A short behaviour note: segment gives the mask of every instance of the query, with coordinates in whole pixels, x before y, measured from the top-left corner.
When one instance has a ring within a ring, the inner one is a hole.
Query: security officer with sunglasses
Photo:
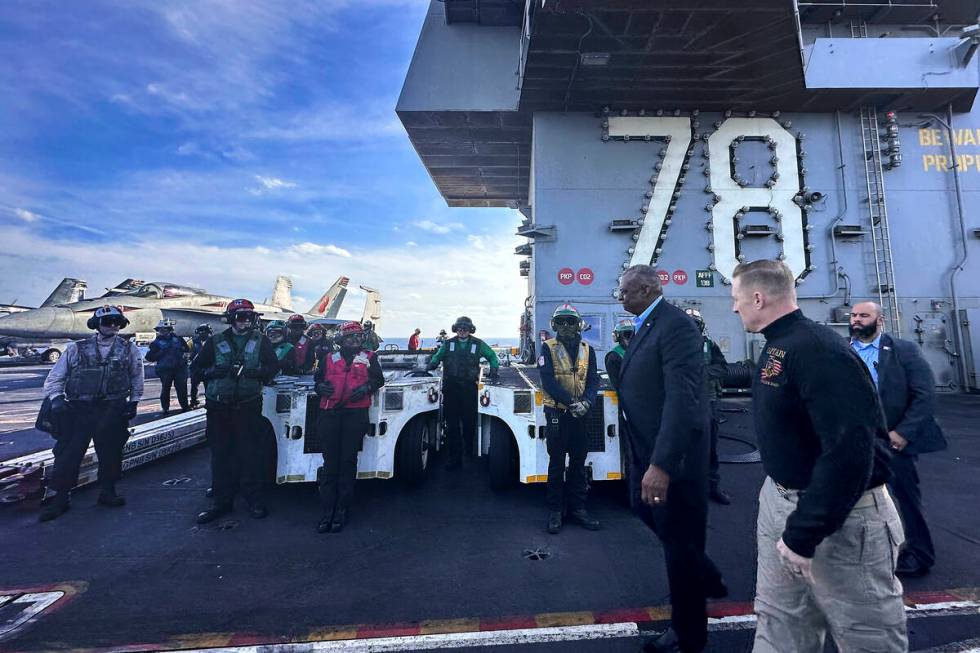
[[[69,343],[63,355],[48,374],[43,388],[44,396],[50,399],[53,419],[57,422],[57,440],[53,449],[54,463],[48,487],[56,493],[41,511],[40,522],[56,519],[70,508],[70,492],[77,482],[80,466],[90,443],[93,439],[98,459],[99,506],[118,507],[125,505],[125,499],[116,493],[116,483],[121,476],[123,447],[128,437],[128,421],[136,416],[137,405],[143,394],[144,376],[142,356],[134,343],[118,334],[129,322],[118,307],[106,305],[96,310],[86,323],[96,334],[81,341]]]
[[[569,304],[558,306],[552,317],[551,325],[557,336],[544,342],[538,362],[541,378],[549,460],[547,487],[547,501],[549,512],[547,527],[549,533],[556,534],[562,529],[564,516],[589,530],[598,530],[601,524],[586,511],[585,505],[587,490],[585,463],[588,452],[588,437],[586,417],[595,403],[600,384],[595,352],[581,337],[585,325],[577,309]]]

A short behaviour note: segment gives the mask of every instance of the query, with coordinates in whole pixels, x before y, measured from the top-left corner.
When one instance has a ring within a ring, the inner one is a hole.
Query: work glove
[[[124,416],[127,420],[131,420],[135,418],[137,414],[138,402],[136,401],[129,401],[126,405]]]
[[[329,381],[324,381],[316,384],[315,387],[315,391],[318,396],[329,398],[334,394],[334,388],[333,384]]]
[[[491,383],[497,383],[499,380],[499,371],[495,368],[490,368],[487,375],[487,380]]]
[[[583,401],[579,401],[571,404],[570,409],[574,417],[579,418],[583,417],[588,413],[589,409],[588,403]]]
[[[53,414],[61,415],[69,410],[69,403],[63,394],[60,394],[52,398],[51,403],[51,410]]]
[[[361,399],[371,391],[369,384],[362,384],[356,388],[352,391],[349,397],[350,401],[358,401]]]

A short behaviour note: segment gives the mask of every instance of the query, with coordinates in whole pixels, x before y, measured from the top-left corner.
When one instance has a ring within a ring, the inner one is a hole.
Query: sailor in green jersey
[[[686,308],[685,313],[692,318],[701,332],[703,339],[702,351],[704,356],[706,389],[709,399],[710,429],[709,488],[708,496],[711,500],[722,505],[727,505],[731,503],[731,496],[720,487],[720,467],[717,450],[720,426],[720,420],[718,416],[718,401],[721,394],[722,384],[727,368],[727,361],[717,344],[707,335],[705,323],[701,314],[698,310],[691,308]]]
[[[273,320],[268,323],[265,328],[265,334],[273,346],[273,350],[279,362],[279,368],[282,373],[289,374],[293,365],[292,357],[291,353],[294,349],[293,344],[286,340],[286,323],[281,320]]]
[[[616,346],[606,354],[605,361],[605,366],[610,382],[614,389],[619,387],[619,375],[626,349],[630,340],[635,332],[635,327],[631,319],[623,319],[616,324],[613,331],[613,336]]]
[[[478,409],[478,387],[481,359],[485,359],[490,365],[488,380],[492,382],[496,381],[499,362],[495,353],[486,343],[472,335],[477,330],[471,319],[464,316],[457,319],[452,328],[456,336],[447,340],[430,360],[427,369],[432,371],[442,363],[443,369],[443,412],[447,428],[448,458],[445,469],[456,469],[461,466],[464,441],[469,445],[475,441]]]
[[[257,519],[265,517],[269,513],[261,501],[263,477],[268,465],[269,449],[267,440],[268,422],[262,415],[262,387],[276,375],[280,366],[271,343],[258,328],[258,316],[251,301],[237,298],[228,304],[223,318],[232,326],[210,338],[191,365],[204,374],[207,402],[207,438],[212,457],[213,506],[197,516],[197,523],[208,523],[231,511],[237,493],[244,497],[250,516]]]

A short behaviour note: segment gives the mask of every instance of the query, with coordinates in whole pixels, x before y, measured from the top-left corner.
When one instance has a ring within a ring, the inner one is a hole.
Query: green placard
[[[701,288],[708,288],[714,286],[714,281],[713,272],[710,270],[696,270],[696,287]]]

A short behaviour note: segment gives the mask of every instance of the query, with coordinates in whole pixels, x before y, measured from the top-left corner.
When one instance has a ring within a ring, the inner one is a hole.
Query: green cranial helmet
[[[568,303],[565,303],[558,306],[554,312],[551,319],[551,325],[552,329],[559,332],[564,331],[568,332],[570,328],[579,333],[583,330],[583,321],[581,315],[575,307]]]
[[[704,333],[705,329],[705,323],[702,314],[697,309],[691,308],[686,308],[684,311],[695,323],[701,332]]]
[[[635,332],[635,326],[633,320],[629,319],[622,319],[615,324],[613,331],[613,337],[616,342],[620,342],[625,337],[631,337]]]
[[[266,325],[264,329],[265,333],[268,335],[270,331],[281,330],[284,334],[286,327],[286,322],[282,320],[270,320]]]

